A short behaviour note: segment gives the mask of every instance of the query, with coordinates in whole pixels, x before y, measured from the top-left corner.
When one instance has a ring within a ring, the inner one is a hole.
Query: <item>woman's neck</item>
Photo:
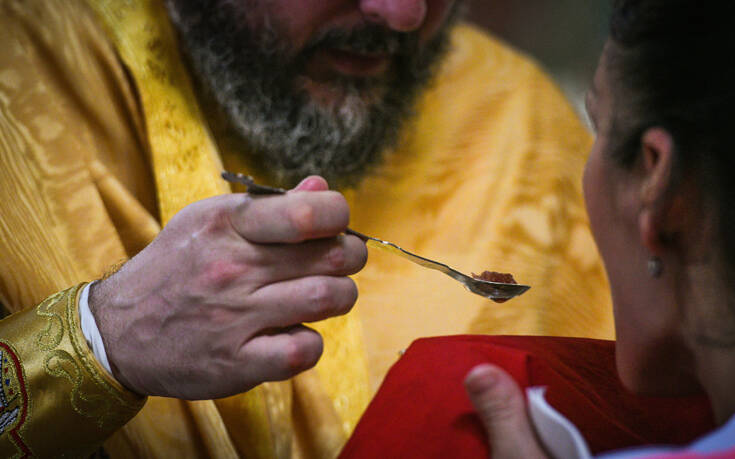
[[[735,346],[732,342],[727,345],[721,342],[716,343],[708,340],[698,344],[697,355],[698,374],[701,382],[710,399],[717,424],[723,424],[735,414]]]
[[[722,424],[735,414],[735,306],[731,287],[721,260],[710,260],[706,263],[688,267],[686,285],[682,290],[687,292],[682,312],[684,317],[684,331],[687,341],[696,362],[696,376],[710,398],[717,423]]]

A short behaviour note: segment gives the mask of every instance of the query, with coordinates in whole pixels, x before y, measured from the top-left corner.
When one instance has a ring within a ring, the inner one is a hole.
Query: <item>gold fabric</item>
[[[222,166],[197,104],[173,38],[173,34],[162,3],[153,1],[89,1],[90,5],[103,21],[122,59],[135,78],[146,122],[158,200],[160,220],[165,223],[187,204],[229,191],[229,187],[219,176]],[[288,444],[291,434],[289,426],[277,434],[270,432],[280,425],[288,424],[290,404],[266,404],[264,399],[272,388],[265,385],[239,396],[244,399],[238,406],[240,416],[245,419],[255,418],[254,425],[269,428],[261,429],[259,435],[252,436],[253,429],[249,431],[247,444],[256,445],[259,457],[270,457],[274,455],[271,439],[275,445]],[[237,453],[217,407],[213,401],[189,402],[190,413],[201,434],[206,449],[210,456],[226,458],[236,457]],[[226,410],[226,401],[221,406]]]
[[[105,444],[112,457],[327,457],[335,455],[397,353],[418,336],[466,332],[547,334],[611,338],[613,333],[607,284],[586,224],[579,183],[590,137],[554,85],[533,63],[475,29],[460,25],[453,34],[452,49],[435,84],[421,101],[418,117],[410,123],[398,148],[357,189],[346,191],[352,210],[351,226],[468,272],[489,269],[509,272],[534,288],[522,297],[499,305],[467,293],[451,279],[375,250],[357,280],[361,295],[355,310],[347,316],[315,325],[325,335],[325,355],[315,370],[286,383],[266,384],[246,395],[209,402],[191,403],[152,397],[141,412]],[[193,96],[160,3],[146,0],[94,1],[91,9],[81,0],[0,0],[0,89],[0,300],[13,312],[34,306],[45,297],[80,281],[98,278],[111,266],[135,254],[151,240],[169,217],[188,202],[227,191],[218,176],[219,156]],[[218,153],[228,168],[239,168],[243,161],[228,151]]]
[[[173,39],[173,33],[162,2],[146,0],[120,2],[116,0],[89,1],[103,21],[120,56],[134,76],[144,112],[154,171],[161,221],[165,223],[177,212],[190,203],[212,196],[229,192],[229,186],[219,176],[222,167],[213,142],[210,137],[193,93],[190,82]]]
[[[161,219],[164,224],[179,210],[189,203],[228,191],[227,185],[219,176],[222,167],[214,150],[214,145],[204,124],[187,76],[184,70],[165,10],[160,2],[142,0],[123,3],[112,1],[89,1],[107,27],[121,57],[135,78],[146,119]],[[207,441],[208,449],[213,456],[228,457],[235,453],[217,407],[227,414],[233,405],[237,407],[237,418],[247,419],[255,426],[270,426],[252,439],[255,429],[248,429],[247,441],[237,443],[255,445],[263,457],[290,455],[290,441],[292,436],[290,399],[273,395],[292,390],[288,382],[261,386],[245,394],[219,402],[216,408],[213,402],[197,402],[190,411]],[[314,325],[325,337],[341,344],[340,353],[325,354],[320,365],[330,373],[338,371],[345,377],[337,387],[326,386],[344,422],[345,433],[351,431],[368,401],[367,371],[354,315]]]
[[[2,333],[0,340],[0,370],[2,374],[2,386],[0,390],[0,457],[49,457],[58,455],[58,445],[48,437],[63,437],[66,444],[68,457],[86,457],[99,448],[102,439],[114,432],[143,406],[145,398],[133,395],[108,376],[89,351],[78,320],[77,295],[83,284],[52,295],[34,308],[11,316],[0,322]]]
[[[588,224],[582,198],[581,177],[592,139],[558,89],[533,63],[475,29],[460,26],[454,33],[452,51],[434,88],[423,98],[419,114],[397,151],[353,193],[350,225],[358,231],[394,242],[411,251],[442,261],[465,273],[493,270],[512,273],[518,282],[533,286],[524,296],[499,304],[466,292],[461,285],[443,274],[420,268],[380,250],[370,251],[367,267],[355,276],[361,293],[356,307],[362,318],[372,386],[375,390],[388,368],[415,337],[465,333],[498,334],[524,334],[613,338],[614,332],[607,281]]]

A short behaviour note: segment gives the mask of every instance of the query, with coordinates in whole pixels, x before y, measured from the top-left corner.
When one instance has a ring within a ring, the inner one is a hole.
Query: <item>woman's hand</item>
[[[516,458],[520,457],[531,459],[548,457],[537,439],[531,424],[526,408],[526,403],[521,390],[512,378],[503,370],[496,366],[487,364],[477,366],[470,371],[465,379],[465,387],[468,395],[479,415],[486,430],[490,446],[490,456],[494,459]]]

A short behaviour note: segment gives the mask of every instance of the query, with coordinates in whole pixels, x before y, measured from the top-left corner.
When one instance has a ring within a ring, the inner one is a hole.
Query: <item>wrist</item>
[[[117,381],[128,390],[140,395],[144,395],[144,393],[136,389],[134,385],[129,382],[124,373],[117,364],[116,349],[114,344],[117,340],[110,336],[110,322],[115,322],[110,320],[109,309],[105,300],[109,300],[113,296],[111,293],[108,278],[91,283],[88,287],[87,305],[91,319],[94,323],[99,340],[97,346],[100,356],[93,346],[92,351],[105,369]]]

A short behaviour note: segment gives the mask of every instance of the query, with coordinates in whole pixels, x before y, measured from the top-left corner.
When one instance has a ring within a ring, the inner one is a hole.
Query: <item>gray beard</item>
[[[247,18],[226,0],[167,0],[171,17],[198,86],[214,104],[245,154],[273,181],[282,186],[293,186],[307,175],[321,175],[334,187],[342,188],[354,186],[383,158],[383,152],[398,143],[401,128],[412,115],[418,96],[431,80],[441,56],[448,47],[450,27],[457,15],[456,7],[443,29],[425,46],[419,46],[417,34],[393,32],[378,26],[368,26],[356,31],[332,31],[313,40],[296,54],[290,53],[272,24],[256,32],[247,27]],[[386,78],[341,78],[328,81],[342,95],[339,102],[326,106],[315,101],[298,85],[305,73],[305,63],[318,49],[335,48],[366,52],[390,52],[394,57]]]

